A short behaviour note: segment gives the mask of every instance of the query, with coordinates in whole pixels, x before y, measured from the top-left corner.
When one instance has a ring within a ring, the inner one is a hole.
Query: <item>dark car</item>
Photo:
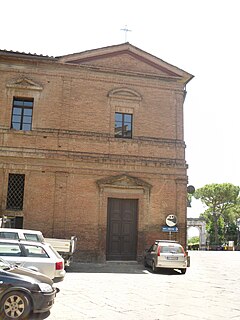
[[[53,305],[56,294],[59,290],[59,289],[53,287],[53,281],[48,277],[42,274],[25,268],[14,266],[0,258],[0,319],[8,320],[12,319],[17,320],[24,319],[31,313],[47,312]]]

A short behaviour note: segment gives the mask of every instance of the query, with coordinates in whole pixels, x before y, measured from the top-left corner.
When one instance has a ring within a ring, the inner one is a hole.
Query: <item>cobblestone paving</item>
[[[240,252],[190,251],[191,265],[186,274],[182,275],[178,272],[163,271],[155,274],[136,263],[87,264],[75,263],[67,274],[65,280],[57,285],[60,290],[50,314],[38,315],[31,319],[64,320],[79,320],[83,319],[110,320],[134,320],[138,319],[165,320],[235,320],[240,319]]]

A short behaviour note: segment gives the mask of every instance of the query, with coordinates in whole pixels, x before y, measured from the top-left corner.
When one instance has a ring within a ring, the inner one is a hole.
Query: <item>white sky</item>
[[[0,4],[0,49],[34,53],[55,56],[78,52],[118,44],[125,42],[125,34],[121,29],[126,25],[132,31],[127,33],[127,41],[145,51],[196,76],[187,86],[188,92],[184,106],[185,114],[185,126],[186,158],[189,165],[188,175],[190,184],[198,188],[210,183],[219,183],[228,182],[240,186],[240,169],[239,124],[240,114],[239,101],[240,83],[239,79],[240,69],[240,48],[239,41],[240,23],[239,10],[240,0],[98,0],[2,0]],[[193,217],[198,213],[199,205],[195,200],[189,214]]]

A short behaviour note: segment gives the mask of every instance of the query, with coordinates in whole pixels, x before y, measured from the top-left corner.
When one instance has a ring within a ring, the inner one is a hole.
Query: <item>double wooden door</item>
[[[107,260],[136,260],[137,250],[137,221],[138,205],[138,201],[134,199],[122,199],[108,198],[108,214],[107,237],[107,249],[106,256]]]

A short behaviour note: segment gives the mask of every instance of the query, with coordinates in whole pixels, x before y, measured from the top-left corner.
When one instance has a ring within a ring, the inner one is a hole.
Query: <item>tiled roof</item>
[[[21,52],[10,50],[11,51],[7,50],[4,50],[6,49],[2,50],[0,48],[0,54],[7,55],[13,55],[20,56],[24,57],[24,56],[36,58],[52,59],[55,59],[55,57],[51,56],[44,55],[40,54],[32,53]]]

